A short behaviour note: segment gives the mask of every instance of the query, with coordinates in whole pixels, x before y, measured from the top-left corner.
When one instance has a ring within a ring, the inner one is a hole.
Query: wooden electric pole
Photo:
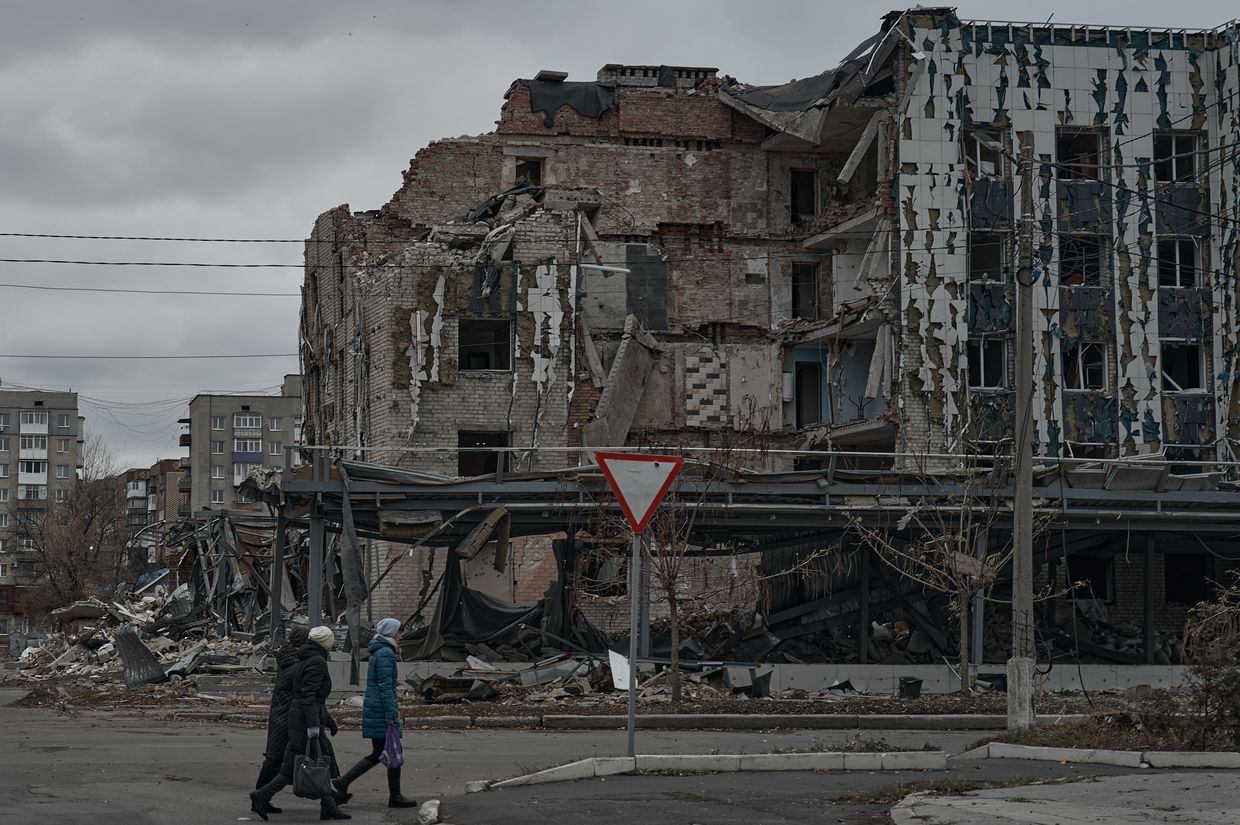
[[[1030,729],[1033,723],[1034,620],[1032,598],[1033,555],[1032,551],[1033,377],[1033,305],[1034,297],[1033,226],[1033,135],[1029,132],[1020,132],[1020,164],[1021,216],[1015,290],[1017,315],[1015,366],[1015,409],[1016,428],[1014,446],[1013,516],[1012,655],[1007,664],[1008,686],[1008,729],[1013,732]]]

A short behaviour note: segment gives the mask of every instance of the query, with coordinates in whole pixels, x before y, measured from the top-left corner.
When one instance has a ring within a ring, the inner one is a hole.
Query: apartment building
[[[279,395],[200,394],[191,399],[188,418],[179,420],[188,429],[180,436],[180,445],[190,448],[188,459],[182,459],[181,468],[184,474],[178,482],[178,489],[188,493],[186,501],[190,514],[205,509],[250,509],[252,505],[237,498],[236,488],[255,468],[283,469],[285,451],[300,443],[302,410],[301,376],[293,374],[284,377]]]
[[[12,390],[0,389],[0,637],[20,627],[19,600],[22,586],[33,584],[38,570],[23,552],[33,549],[29,539],[22,538],[19,527],[23,520],[66,498],[76,480],[81,461],[84,421],[79,415],[77,393]]]

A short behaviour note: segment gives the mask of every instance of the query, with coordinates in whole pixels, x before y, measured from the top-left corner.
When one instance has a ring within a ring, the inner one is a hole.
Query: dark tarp
[[[898,45],[899,37],[886,37],[887,32],[881,32],[869,38],[861,44],[835,68],[815,76],[780,85],[747,87],[742,91],[730,93],[737,99],[752,106],[774,112],[804,112],[818,104],[824,105],[840,100],[847,103],[855,102],[870,85],[891,75],[889,59]]]
[[[462,558],[453,551],[447,557],[434,616],[415,658],[420,660],[432,658],[444,646],[462,647],[468,643],[511,645],[517,642],[523,625],[538,626],[543,608],[541,604],[521,605],[511,603],[469,588],[465,585],[461,567]]]
[[[517,81],[530,91],[531,111],[544,113],[544,125],[549,128],[554,126],[556,114],[566,104],[582,116],[597,118],[617,106],[617,95],[614,87],[593,82],[542,81],[521,79]]]
[[[432,659],[443,646],[462,648],[467,644],[483,643],[492,646],[517,646],[527,625],[534,644],[559,650],[563,646],[559,638],[592,653],[603,654],[607,649],[605,639],[580,611],[571,608],[568,592],[563,585],[567,575],[575,568],[577,555],[568,542],[557,540],[553,545],[559,576],[549,587],[542,601],[528,605],[515,604],[469,588],[465,584],[461,566],[462,556],[455,550],[449,553],[440,585],[438,601],[426,635],[415,655],[415,659]],[[537,638],[539,628],[550,635]]]

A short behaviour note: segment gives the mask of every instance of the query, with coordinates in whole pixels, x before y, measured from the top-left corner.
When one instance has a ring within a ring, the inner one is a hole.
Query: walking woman
[[[255,788],[261,788],[277,776],[284,759],[288,741],[288,715],[292,698],[292,687],[295,668],[299,661],[298,656],[299,650],[308,640],[308,628],[296,624],[289,630],[287,643],[276,651],[277,673],[274,683],[268,718],[266,749]],[[268,813],[283,813],[282,809],[268,804]]]
[[[372,752],[364,757],[337,781],[337,800],[346,796],[350,784],[379,763],[385,747],[387,728],[393,727],[400,732],[400,718],[396,694],[397,676],[396,655],[400,624],[396,618],[384,618],[377,623],[375,636],[367,646],[370,654],[363,710],[362,735],[371,740]],[[404,797],[401,791],[401,768],[389,766],[387,772],[389,795],[388,806],[394,808],[416,807],[416,800]]]
[[[292,783],[294,758],[305,752],[310,741],[317,738],[322,754],[331,754],[331,744],[326,735],[327,731],[336,732],[336,724],[326,710],[326,701],[333,688],[327,663],[334,640],[331,628],[320,626],[309,631],[308,640],[298,653],[299,662],[294,669],[291,688],[292,698],[287,717],[287,743],[279,774],[269,782],[250,794],[252,810],[267,821],[271,800],[278,791]],[[340,809],[332,794],[320,798],[320,820],[346,820],[352,818]]]

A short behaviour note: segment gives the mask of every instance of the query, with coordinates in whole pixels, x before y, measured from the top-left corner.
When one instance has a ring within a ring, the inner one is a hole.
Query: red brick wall
[[[685,94],[663,89],[640,90],[636,89],[623,89],[619,96],[619,131],[624,133],[720,140],[732,139],[732,110],[714,96],[702,93]]]
[[[515,83],[502,107],[496,131],[501,134],[544,135],[570,135],[591,137],[604,136],[615,136],[619,133],[617,112],[613,109],[605,112],[598,119],[581,115],[569,106],[562,106],[555,116],[554,127],[545,126],[545,113],[530,111],[530,91],[525,85]]]

